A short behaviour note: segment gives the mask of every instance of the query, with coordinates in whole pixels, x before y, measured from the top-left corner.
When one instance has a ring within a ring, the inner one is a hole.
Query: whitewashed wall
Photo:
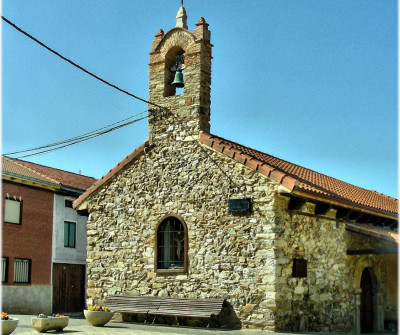
[[[53,238],[52,253],[52,263],[86,264],[86,227],[87,217],[78,215],[74,209],[65,207],[65,199],[75,200],[75,198],[56,194],[54,198]],[[75,222],[76,224],[76,243],[75,248],[64,247],[64,221]]]

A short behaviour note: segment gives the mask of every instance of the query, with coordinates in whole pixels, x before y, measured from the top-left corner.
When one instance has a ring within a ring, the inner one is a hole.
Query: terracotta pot
[[[18,324],[19,320],[14,318],[11,320],[1,320],[2,334],[3,335],[8,335],[12,333],[16,328]]]
[[[110,321],[114,314],[114,312],[96,311],[94,311],[84,310],[84,313],[85,317],[89,323],[93,326],[103,326]]]
[[[32,327],[38,331],[39,332],[46,332],[50,330],[62,331],[68,324],[69,320],[69,316],[65,316],[61,317],[57,317],[39,318],[32,318],[31,321]]]

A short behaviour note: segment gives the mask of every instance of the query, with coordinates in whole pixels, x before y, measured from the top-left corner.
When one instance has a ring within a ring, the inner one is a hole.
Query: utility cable
[[[67,58],[63,56],[34,37],[23,30],[3,16],[2,19],[17,30],[37,43],[46,49],[67,62],[89,75],[111,87],[116,89],[121,92],[141,101],[157,107],[163,110],[168,110],[168,109],[134,95],[99,77]],[[57,150],[93,138],[126,126],[148,117],[146,116],[106,130],[98,132],[94,131],[69,140],[66,140],[49,145],[27,150],[11,153],[8,155],[37,150],[53,146],[62,145],[55,148],[41,151],[36,153],[20,156],[19,158],[27,157],[41,154]],[[212,162],[225,176],[239,191],[240,188],[227,174],[200,144],[194,137],[193,135],[190,135],[194,141],[208,157]],[[177,119],[173,113],[171,113],[175,119]],[[104,129],[103,127],[98,130]]]
[[[85,141],[108,133],[124,127],[130,125],[139,121],[147,118],[147,115],[121,124],[118,124],[123,121],[120,121],[108,126],[100,128],[98,130],[90,132],[86,134],[82,135],[69,139],[61,141],[51,144],[29,149],[6,154],[4,155],[11,155],[19,153],[29,152],[34,151],[39,151],[29,154],[20,156],[15,158],[21,158],[34,156],[54,151]],[[113,125],[116,125],[110,128],[108,128]],[[145,112],[138,114],[139,115]],[[127,118],[129,119],[133,117]]]
[[[163,107],[151,102],[141,98],[127,91],[122,89],[115,85],[101,78],[87,70],[82,67],[69,59],[63,56],[37,39],[28,33],[23,30],[3,16],[1,16],[4,21],[13,27],[17,30],[37,43],[46,49],[62,59],[89,75],[111,87],[134,98],[159,108],[163,108]]]
[[[42,149],[59,145],[66,143],[71,142],[85,138],[91,135],[99,132],[103,130],[111,127],[143,114],[148,112],[146,111],[134,115],[127,118],[111,124],[100,128],[95,130],[75,137],[57,142],[41,146],[28,149],[21,150],[13,152],[7,153],[4,155],[13,155],[32,151],[36,151]]]
[[[97,134],[94,134],[84,139],[79,140],[51,149],[39,151],[39,152],[21,156],[20,156],[16,158],[21,158],[35,156],[46,153],[58,150],[78,143],[97,137],[126,126],[137,122],[146,118],[147,118],[147,116],[129,122],[122,125],[120,125],[108,130],[106,130]]]

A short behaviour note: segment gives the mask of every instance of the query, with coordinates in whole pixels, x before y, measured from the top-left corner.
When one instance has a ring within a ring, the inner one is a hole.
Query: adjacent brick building
[[[89,214],[88,223],[87,265],[88,277],[88,303],[103,303],[108,294],[169,296],[187,298],[226,298],[230,306],[221,319],[223,325],[276,330],[302,331],[365,332],[391,327],[397,318],[397,228],[398,200],[385,195],[358,187],[217,136],[210,134],[211,45],[208,24],[201,17],[192,33],[187,29],[185,10],[181,8],[177,16],[177,25],[166,33],[159,29],[152,44],[149,66],[149,126],[149,138],[74,202],[78,211]],[[179,84],[182,78],[176,75],[177,69],[184,73],[184,88],[181,94],[173,84],[174,78]]]
[[[33,314],[57,312],[69,312],[82,311],[84,304],[86,245],[86,217],[77,215],[76,211],[72,209],[72,202],[90,186],[95,182],[94,178],[84,176],[32,163],[2,156],[2,194],[3,198],[2,213],[2,305],[4,310],[10,313],[20,313]],[[72,271],[74,279],[67,278]]]

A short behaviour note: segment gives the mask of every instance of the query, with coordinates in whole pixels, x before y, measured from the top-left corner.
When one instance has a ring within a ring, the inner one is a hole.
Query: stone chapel
[[[397,321],[397,288],[398,200],[376,192],[358,187],[220,137],[210,133],[210,101],[212,48],[209,26],[203,17],[198,20],[193,31],[188,30],[186,11],[181,6],[176,17],[176,26],[166,32],[159,29],[151,46],[149,69],[149,137],[75,201],[74,206],[78,211],[89,215],[87,226],[87,304],[103,304],[108,294],[193,298],[226,298],[231,310],[222,325],[228,327],[257,328],[274,331],[304,331],[361,332],[378,331],[395,326]]]

